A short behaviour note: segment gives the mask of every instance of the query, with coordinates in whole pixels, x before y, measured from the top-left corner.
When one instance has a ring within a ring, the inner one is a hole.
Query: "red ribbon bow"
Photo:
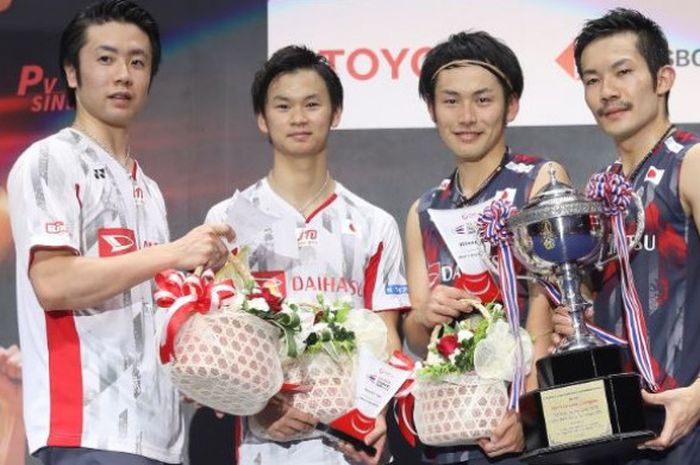
[[[165,330],[160,336],[160,360],[165,365],[175,358],[174,348],[175,338],[182,325],[195,313],[205,314],[220,307],[222,301],[236,294],[234,283],[230,278],[219,282],[214,282],[214,274],[210,269],[199,275],[172,270],[167,270],[155,275],[155,282],[158,289],[154,295],[154,300],[159,307],[168,309],[168,314],[163,326]]]

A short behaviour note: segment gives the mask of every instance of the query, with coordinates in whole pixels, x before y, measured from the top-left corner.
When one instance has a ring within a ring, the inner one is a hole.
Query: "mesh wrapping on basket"
[[[508,393],[504,382],[499,380],[485,380],[475,375],[450,376],[448,381],[417,380],[414,390],[415,401],[414,420],[418,436],[423,443],[433,446],[447,446],[471,444],[480,437],[488,437],[506,413],[508,401]]]
[[[323,423],[329,423],[352,409],[355,393],[354,377],[356,357],[342,356],[336,362],[325,351],[313,354],[305,354],[298,358],[288,360],[285,364],[285,382],[311,387],[311,391],[289,394],[285,394],[294,408],[310,414]],[[255,418],[251,418],[249,424],[252,432],[257,436],[263,439],[272,439],[257,422]],[[321,432],[312,432],[287,438],[287,442],[321,436]]]
[[[226,310],[192,315],[178,332],[175,341],[175,358],[170,365],[170,375],[180,391],[197,402],[217,410],[235,415],[252,415],[262,410],[272,396],[280,390],[283,380],[279,351],[280,331],[275,326],[245,311]]]

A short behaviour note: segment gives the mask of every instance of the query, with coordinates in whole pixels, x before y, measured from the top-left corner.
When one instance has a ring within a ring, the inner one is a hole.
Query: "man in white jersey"
[[[112,0],[90,6],[78,13],[68,25],[61,38],[60,63],[76,113],[73,125],[32,145],[19,158],[9,174],[8,188],[12,228],[15,237],[18,319],[23,358],[24,415],[30,451],[47,464],[153,464],[181,462],[183,431],[178,395],[157,362],[154,333],[163,315],[154,313],[150,277],[166,268],[191,269],[201,265],[220,267],[228,253],[219,236],[234,237],[230,227],[223,225],[201,226],[170,244],[165,207],[158,185],[145,175],[129,151],[129,124],[143,106],[161,57],[158,26],[148,12],[130,1]]]
[[[327,143],[330,129],[339,123],[342,109],[342,86],[338,77],[323,57],[303,47],[290,46],[277,51],[256,75],[252,89],[254,108],[259,129],[267,135],[273,149],[273,167],[267,176],[245,190],[242,195],[265,213],[287,221],[288,226],[282,233],[297,238],[294,252],[274,250],[271,230],[263,232],[263,243],[252,250],[250,257],[251,268],[259,278],[275,280],[287,296],[296,300],[314,301],[318,292],[331,301],[344,296],[353,297],[356,307],[378,312],[388,328],[390,350],[400,349],[400,342],[397,330],[398,310],[408,306],[402,259],[401,241],[395,221],[389,214],[352,193],[331,177],[327,165]],[[379,463],[385,432],[384,418],[380,418],[374,431],[366,441],[381,451],[373,459],[346,446],[341,446],[342,452],[321,439],[291,442],[274,442],[257,439],[244,425],[239,464],[286,464],[323,465],[346,464],[349,460]],[[298,433],[312,431],[318,420],[283,403],[273,402],[255,419],[266,428],[269,435],[282,441]],[[207,217],[207,222],[218,222],[225,218],[230,199],[213,206]]]

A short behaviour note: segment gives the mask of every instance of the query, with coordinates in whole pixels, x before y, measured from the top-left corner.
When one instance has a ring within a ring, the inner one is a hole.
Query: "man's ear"
[[[257,125],[260,131],[265,134],[269,134],[269,130],[266,121],[264,114],[261,112],[256,115],[256,119]]]
[[[671,89],[674,83],[676,75],[675,70],[672,66],[666,65],[657,70],[656,89],[657,95],[661,96],[667,94]]]
[[[506,122],[509,123],[513,121],[516,117],[519,111],[519,99],[514,96],[510,97],[506,111]]]
[[[65,63],[63,67],[66,77],[67,83],[69,88],[73,89],[77,89],[79,84],[78,73],[77,69],[71,64]]]

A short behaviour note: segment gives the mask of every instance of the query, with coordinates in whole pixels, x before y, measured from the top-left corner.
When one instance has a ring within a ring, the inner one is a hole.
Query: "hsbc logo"
[[[100,228],[98,231],[98,242],[99,256],[104,257],[117,256],[132,252],[137,250],[135,235],[133,230],[125,228]]]

